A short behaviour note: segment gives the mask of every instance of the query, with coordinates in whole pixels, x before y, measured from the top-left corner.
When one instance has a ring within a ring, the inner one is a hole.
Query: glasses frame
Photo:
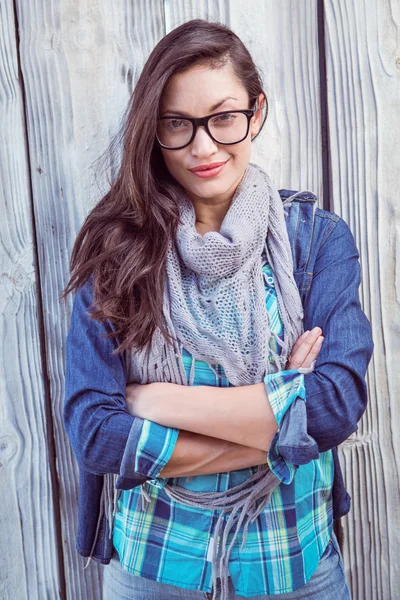
[[[179,150],[189,145],[194,140],[198,126],[203,126],[210,137],[215,143],[223,145],[233,145],[241,142],[247,138],[250,126],[250,121],[257,109],[257,106],[251,109],[235,110],[228,110],[210,114],[200,118],[193,118],[177,116],[167,116],[159,117],[159,120],[173,119],[173,118],[186,120],[192,122],[193,131],[190,140],[184,145],[177,147],[173,147],[167,146],[161,143],[156,132],[156,139],[158,143],[162,148],[172,150]],[[213,117],[231,113],[242,113],[246,115],[247,119],[247,127],[246,134],[239,140],[235,142],[221,142],[214,138],[209,129],[208,124],[209,120]]]

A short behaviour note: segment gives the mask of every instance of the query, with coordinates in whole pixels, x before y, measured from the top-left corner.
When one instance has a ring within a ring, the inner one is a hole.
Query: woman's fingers
[[[291,354],[294,355],[300,346],[302,342],[308,334],[309,332],[309,330],[307,330],[299,337],[292,348],[292,350]]]
[[[312,364],[317,358],[321,349],[323,342],[325,338],[321,335],[315,342],[309,353],[307,357],[304,361],[302,367],[309,368]]]
[[[299,366],[303,366],[303,362],[305,361],[317,339],[321,336],[322,332],[321,327],[315,327],[302,339],[298,348],[291,352],[291,362],[292,362]]]
[[[303,334],[297,341],[293,347],[288,362],[288,369],[295,369],[301,367],[309,367],[313,361],[318,356],[323,340],[319,341],[317,346],[313,348],[319,338],[321,337],[322,331],[320,327],[315,327],[310,331]]]

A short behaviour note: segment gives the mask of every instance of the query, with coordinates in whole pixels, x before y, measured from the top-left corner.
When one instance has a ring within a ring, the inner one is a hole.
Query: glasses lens
[[[234,143],[241,140],[246,136],[248,124],[248,119],[245,114],[237,112],[232,112],[215,116],[210,119],[208,123],[209,129],[212,135],[218,142],[225,143]]]
[[[193,127],[192,123],[188,119],[172,117],[167,119],[162,119],[158,121],[157,132],[157,136],[160,143],[171,148],[183,146],[188,143],[192,135]]]

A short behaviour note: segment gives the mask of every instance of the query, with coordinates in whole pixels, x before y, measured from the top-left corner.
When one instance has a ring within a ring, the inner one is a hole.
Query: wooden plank
[[[54,518],[53,494],[49,464],[51,460],[47,443],[46,407],[41,358],[38,316],[41,308],[38,300],[28,161],[23,102],[23,91],[18,69],[18,55],[13,4],[12,0],[6,0],[0,4],[0,203],[1,208],[0,231],[1,248],[0,259],[1,286],[0,293],[1,368],[0,443],[1,460],[0,481],[1,509],[0,513],[1,545],[0,597],[4,600],[58,599],[60,585]]]
[[[400,128],[399,49],[400,3],[396,2],[365,3],[359,0],[353,2],[325,1],[325,19],[332,188],[333,209],[349,223],[360,250],[363,280],[361,298],[364,310],[372,322],[375,350],[368,377],[370,402],[358,430],[341,448],[340,457],[353,506],[348,516],[342,520],[344,529],[344,555],[354,600],[382,600],[400,598],[400,529],[399,414],[400,377],[399,260],[399,239],[400,205],[397,195],[400,162],[398,148]]]
[[[319,94],[318,39],[317,6],[316,0],[304,0],[300,3],[295,0],[283,0],[277,4],[276,0],[256,0],[250,3],[234,0],[227,2],[223,0],[188,2],[184,0],[165,0],[167,32],[184,22],[196,18],[203,18],[212,21],[223,21],[237,33],[251,53],[261,73],[270,107],[268,118],[263,130],[253,144],[252,160],[264,168],[274,179],[280,188],[311,190],[322,200],[321,137]]]
[[[27,92],[27,116],[29,151],[31,162],[33,199],[38,241],[40,270],[44,305],[44,319],[58,471],[60,484],[63,546],[68,598],[75,600],[98,600],[101,596],[102,568],[92,561],[87,569],[83,570],[85,562],[75,551],[78,484],[76,463],[63,427],[62,412],[64,397],[64,344],[69,324],[72,296],[66,308],[59,296],[68,279],[68,264],[73,243],[84,218],[105,189],[108,174],[99,172],[96,160],[104,151],[117,128],[143,64],[151,50],[163,34],[163,9],[160,0],[142,0],[134,2],[88,0],[79,2],[68,0],[50,2],[17,0],[21,45],[21,65]],[[43,559],[39,552],[37,559],[39,565]]]
[[[189,20],[198,18],[213,21],[217,21],[228,24],[231,5],[236,3],[228,0],[164,0],[165,22],[166,33]]]

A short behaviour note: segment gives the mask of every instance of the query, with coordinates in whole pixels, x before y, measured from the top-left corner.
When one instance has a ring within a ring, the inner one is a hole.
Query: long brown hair
[[[106,336],[118,338],[120,344],[114,353],[120,353],[130,347],[140,349],[149,342],[157,327],[168,340],[169,335],[164,326],[162,311],[165,274],[165,261],[169,240],[174,238],[179,221],[179,197],[180,185],[168,172],[155,136],[162,94],[171,77],[199,64],[205,64],[213,68],[220,68],[229,62],[235,74],[249,93],[249,108],[253,106],[260,93],[264,94],[265,113],[261,129],[268,115],[268,100],[262,88],[261,77],[248,51],[238,36],[224,24],[195,19],[181,25],[162,38],[153,50],[143,68],[126,111],[123,125],[117,137],[122,141],[120,166],[114,181],[106,194],[89,213],[75,240],[70,261],[71,278],[60,296],[65,299],[68,293],[79,289],[93,274],[93,307],[90,312],[91,317],[100,321],[109,320],[113,322],[113,331]],[[115,151],[115,143],[110,145],[110,154]]]

